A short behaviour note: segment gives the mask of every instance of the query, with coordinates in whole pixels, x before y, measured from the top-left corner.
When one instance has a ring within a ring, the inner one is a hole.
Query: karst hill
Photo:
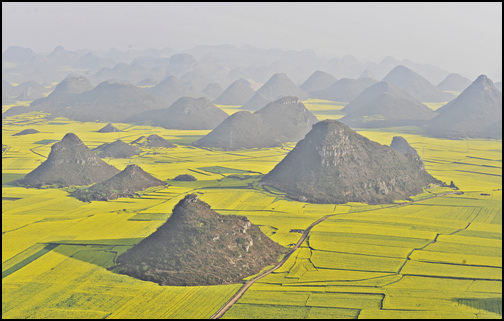
[[[432,119],[429,123],[427,127],[426,133],[435,137],[442,137],[454,139],[464,139],[468,137],[479,138],[493,138],[497,139],[502,138],[502,94],[488,77],[484,75],[480,75],[477,79],[458,96],[438,110],[439,115]]]
[[[390,203],[396,200],[404,199],[422,192],[430,184],[442,184],[422,168],[421,161],[397,151],[393,148],[376,143],[355,132],[342,122],[331,120],[324,120],[314,125],[312,130],[296,146],[274,169],[262,178],[261,183],[287,193],[288,197],[299,200],[316,203],[332,203],[339,204],[349,202],[364,202],[370,204]]]
[[[437,115],[436,113],[411,95],[405,90],[385,81],[381,81],[373,85],[366,89],[343,109],[347,114],[339,120],[352,127],[382,127],[397,126],[420,125],[431,119]]]
[[[383,80],[391,83],[408,91],[415,98],[422,102],[445,102],[451,100],[456,97],[452,94],[441,91],[419,74],[408,68],[402,65],[398,65],[389,72],[383,79]]]
[[[214,104],[229,105],[242,105],[246,103],[254,96],[255,92],[251,84],[246,79],[240,78],[232,83],[225,91],[221,93],[221,95],[214,100]]]
[[[115,199],[119,197],[134,197],[138,191],[142,191],[150,187],[167,185],[166,183],[152,176],[137,165],[128,165],[125,169],[107,180],[97,183],[86,189],[78,189],[71,193],[71,195],[83,201],[105,201],[111,199]]]
[[[107,125],[97,131],[97,132],[104,133],[115,132],[119,132],[120,130],[118,129],[110,123],[107,124]]]
[[[125,274],[143,280],[155,282],[161,285],[182,286],[199,286],[238,283],[245,277],[256,274],[265,266],[276,263],[281,254],[285,253],[286,249],[270,239],[256,226],[243,216],[229,215],[221,215],[216,212],[206,203],[198,199],[197,194],[189,194],[174,207],[172,215],[158,230],[121,255],[117,259],[119,273]]]
[[[111,143],[105,143],[92,150],[95,152],[102,158],[108,157],[115,158],[128,158],[137,155],[141,153],[141,149],[126,143],[121,140],[118,140]]]
[[[256,111],[264,107],[268,103],[277,100],[282,97],[287,96],[293,96],[298,97],[301,101],[306,99],[310,96],[307,92],[301,89],[292,82],[285,73],[276,73],[262,86],[258,89],[253,97],[241,107],[247,110]]]
[[[168,108],[151,110],[140,113],[127,118],[125,122],[142,123],[148,123],[153,126],[158,126],[170,129],[199,130],[213,129],[229,116],[228,114],[211,103],[209,99],[205,97],[196,98],[186,97],[181,97]]]
[[[253,148],[263,148],[281,146],[282,143],[289,142],[295,142],[302,138],[310,130],[312,125],[317,122],[317,118],[304,106],[297,97],[287,96],[270,103],[260,110],[253,113],[246,111],[240,111],[230,116],[208,134],[195,142],[195,145],[206,147],[219,148],[226,150],[231,150]]]
[[[173,148],[177,147],[176,145],[172,143],[160,136],[156,134],[153,134],[146,137],[145,136],[141,136],[136,139],[129,144],[134,145],[135,145],[146,148]]]
[[[88,90],[89,87],[82,77],[67,79],[56,88],[54,92],[45,99],[35,101],[30,105],[35,110],[39,110],[50,113],[54,116],[65,117],[74,120],[81,121],[122,122],[128,117],[143,111],[167,107],[167,104],[158,98],[142,89],[131,84],[113,81],[104,81],[94,88]],[[61,95],[59,88],[61,84]]]
[[[22,186],[39,188],[45,185],[56,185],[60,187],[75,185],[87,185],[105,180],[113,176],[119,172],[118,169],[106,163],[91,150],[73,133],[67,133],[60,142],[55,143],[51,147],[51,152],[46,160],[21,180],[15,181],[15,184],[24,185]]]

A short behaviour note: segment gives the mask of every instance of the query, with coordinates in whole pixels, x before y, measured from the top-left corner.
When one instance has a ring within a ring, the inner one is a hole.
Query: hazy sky
[[[268,49],[272,48],[300,50],[306,48],[312,49],[322,57],[333,58],[351,54],[363,62],[370,61],[378,62],[386,56],[434,65],[451,72],[456,72],[472,77],[482,74],[491,74],[502,68],[502,2],[472,3],[459,2],[351,3],[328,2],[312,3],[284,2],[190,3],[17,3],[2,2],[2,51],[12,45],[30,48],[38,53],[51,51],[60,44],[68,50],[85,49],[109,49],[114,47],[120,50],[170,47],[177,50],[183,50],[198,45],[232,44],[238,46],[248,44],[254,47]]]

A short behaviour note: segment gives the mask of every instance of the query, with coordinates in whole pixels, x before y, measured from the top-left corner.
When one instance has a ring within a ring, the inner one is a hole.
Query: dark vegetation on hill
[[[177,176],[172,180],[177,181],[197,181],[197,179],[193,176],[189,174],[182,174]]]
[[[156,134],[152,134],[147,137],[143,136],[141,136],[135,140],[130,143],[130,144],[135,145],[146,148],[156,148],[160,147],[165,148],[173,148],[177,147],[176,145],[168,141],[160,136]]]
[[[452,94],[441,91],[420,75],[412,70],[402,65],[399,65],[392,69],[383,79],[383,80],[391,83],[408,91],[415,98],[422,102],[445,102],[451,100],[456,97]]]
[[[453,139],[463,139],[467,137],[478,138],[502,138],[502,93],[496,89],[492,81],[484,75],[481,75],[456,98],[437,110],[439,114],[428,123],[426,133],[435,137],[441,137]]]
[[[128,165],[125,169],[107,180],[95,184],[88,188],[82,189],[77,189],[71,193],[72,196],[86,202],[95,201],[104,201],[121,197],[133,197],[137,196],[136,192],[142,191],[150,187],[167,185],[166,183],[150,175],[137,165]]]
[[[137,155],[141,153],[141,149],[126,143],[121,140],[118,140],[111,143],[105,143],[92,150],[102,158],[108,157],[115,158],[128,158]]]
[[[39,131],[35,129],[24,129],[26,130],[22,130],[22,131],[12,135],[13,136],[20,136],[24,135],[31,134],[39,133]]]
[[[334,120],[324,120],[314,125],[312,130],[296,146],[273,170],[262,178],[261,183],[287,193],[287,196],[298,200],[316,203],[332,203],[339,204],[349,202],[364,202],[370,204],[390,203],[396,200],[406,199],[411,196],[420,193],[430,184],[442,184],[442,182],[434,178],[423,169],[422,161],[408,154],[403,154],[388,146],[381,145],[366,138],[357,133],[344,124]]]
[[[202,130],[209,129],[213,129],[229,116],[228,114],[211,103],[209,99],[204,97],[198,98],[182,97],[176,101],[168,108],[150,110],[133,115],[125,119],[125,122],[144,123],[154,126],[158,126],[170,129],[177,129],[194,130],[198,129]]]
[[[64,187],[74,185],[87,185],[105,180],[113,176],[119,172],[118,169],[106,163],[92,151],[73,133],[67,133],[60,142],[56,143],[51,146],[51,151],[47,159],[35,169],[24,177],[23,179],[12,182],[11,184],[39,188],[45,185],[54,185],[60,187]]]
[[[244,278],[257,273],[267,265],[276,264],[281,254],[285,253],[286,249],[270,239],[256,226],[251,223],[246,217],[233,215],[221,215],[212,210],[208,204],[198,199],[197,194],[189,194],[174,207],[172,215],[158,230],[121,255],[117,259],[119,273],[125,274],[143,280],[155,282],[161,285],[180,286],[199,286],[238,283]]]
[[[436,116],[436,113],[412,96],[405,90],[384,81],[381,81],[364,90],[360,95],[345,106],[344,110],[347,114],[339,120],[352,127],[382,127],[397,126],[422,125],[426,121]]]
[[[240,111],[230,116],[212,131],[194,143],[195,145],[204,147],[221,148],[225,150],[231,150],[253,148],[263,148],[279,146],[283,143],[288,142],[294,142],[300,139],[310,130],[312,125],[317,122],[317,118],[304,106],[297,97],[284,97],[274,102],[270,103],[260,110],[253,113],[246,111]]]
[[[229,105],[242,105],[246,103],[254,96],[255,92],[251,85],[246,79],[240,78],[232,83],[221,95],[214,100],[214,104]]]

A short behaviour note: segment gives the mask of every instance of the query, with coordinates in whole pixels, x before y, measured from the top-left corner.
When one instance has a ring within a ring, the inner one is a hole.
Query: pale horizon
[[[246,45],[261,49],[301,50],[310,48],[320,57],[329,59],[352,55],[362,62],[380,62],[387,55],[399,60],[408,59],[416,63],[427,64],[474,79],[481,74],[502,74],[502,2],[472,3],[303,3],[124,3],[24,3],[2,2],[2,52],[12,45],[29,48],[38,53],[48,53],[58,46],[62,46],[67,50],[82,50],[104,51],[114,48],[123,51],[130,49],[171,48],[180,52],[199,45],[232,45],[238,47]]]

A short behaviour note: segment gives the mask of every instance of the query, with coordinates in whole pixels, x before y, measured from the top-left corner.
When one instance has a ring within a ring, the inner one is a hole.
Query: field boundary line
[[[331,214],[323,217],[312,223],[303,233],[301,237],[291,251],[284,256],[284,258],[271,269],[266,271],[247,281],[243,285],[230,299],[215,313],[209,319],[218,319],[222,317],[243,295],[250,286],[256,281],[273,272],[282,266],[287,260],[300,246],[304,241],[313,227],[332,216],[339,215],[337,214]],[[430,197],[419,200],[413,201],[407,203],[397,204],[389,207],[396,207],[405,206],[421,201],[426,201],[424,200],[445,196],[451,194],[456,194],[461,192],[459,191],[453,191],[434,195]],[[379,210],[377,209],[372,209],[368,211]],[[404,264],[406,263],[407,259],[406,259]]]

